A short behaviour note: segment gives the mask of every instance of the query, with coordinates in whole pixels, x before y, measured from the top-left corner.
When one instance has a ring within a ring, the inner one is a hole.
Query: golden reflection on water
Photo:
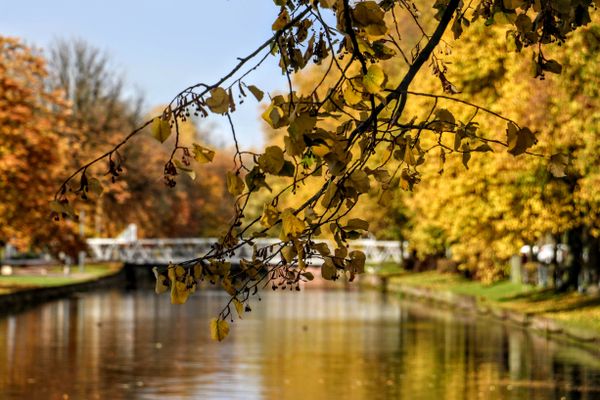
[[[170,306],[168,296],[156,296],[150,291],[89,293],[76,298],[50,303],[19,314],[0,319],[0,399],[340,399],[583,399],[600,399],[600,359],[585,350],[553,342],[489,320],[457,314],[431,306],[392,300],[374,292],[308,290],[300,293],[262,293],[262,301],[252,303],[254,311],[233,325],[230,337],[220,345],[209,340],[208,321],[226,300],[219,293],[208,291],[199,293],[183,306]]]

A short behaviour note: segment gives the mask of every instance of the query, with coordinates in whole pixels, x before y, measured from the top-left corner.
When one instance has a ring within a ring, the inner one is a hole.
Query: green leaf
[[[276,146],[270,146],[265,149],[265,153],[258,157],[257,162],[260,168],[264,171],[268,173],[274,174],[278,174],[284,166],[284,158],[283,151],[280,147]]]
[[[258,101],[260,102],[263,98],[264,96],[264,92],[254,85],[249,85],[247,87],[257,100]]]
[[[230,103],[230,97],[226,90],[220,87],[216,87],[210,91],[211,97],[206,100],[206,103],[210,110],[215,113],[220,114],[226,113],[229,109]]]
[[[169,121],[165,120],[159,117],[153,119],[151,126],[151,135],[157,140],[163,143],[167,140],[171,133],[171,129]]]
[[[210,331],[212,340],[221,341],[225,339],[229,333],[230,327],[229,329],[229,324],[225,321],[217,318],[213,318],[210,322]]]
[[[382,68],[377,64],[371,64],[367,70],[367,73],[363,77],[362,81],[363,85],[367,91],[372,94],[378,94],[381,90],[386,78],[385,74]]]

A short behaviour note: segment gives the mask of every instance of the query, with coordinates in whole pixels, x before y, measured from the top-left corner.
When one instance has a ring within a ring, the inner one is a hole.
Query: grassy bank
[[[71,267],[70,274],[65,274],[62,266],[38,267],[15,267],[13,275],[8,276],[0,276],[0,295],[28,289],[61,286],[85,282],[93,280],[116,273],[121,269],[122,265],[118,263],[107,263],[103,264],[90,264],[85,266],[84,271],[80,271],[77,266]]]
[[[560,325],[580,329],[589,330],[600,333],[600,296],[585,295],[578,293],[558,293],[550,289],[541,289],[526,285],[503,281],[490,285],[468,280],[459,275],[442,273],[431,271],[419,273],[406,273],[396,267],[395,271],[391,266],[386,266],[378,273],[397,284],[426,288],[437,291],[445,291],[457,294],[471,296],[477,299],[477,302],[492,307],[504,308],[522,313],[543,316],[557,321]]]

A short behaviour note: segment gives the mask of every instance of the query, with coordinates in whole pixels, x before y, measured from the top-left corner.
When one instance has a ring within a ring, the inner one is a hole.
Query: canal
[[[373,292],[316,289],[299,292],[264,292],[261,301],[252,302],[253,311],[233,324],[230,336],[222,343],[211,342],[207,323],[225,302],[226,298],[217,291],[201,291],[183,306],[171,306],[168,295],[156,296],[150,290],[93,292],[39,306],[18,314],[0,317],[0,399],[361,399],[600,399],[600,359],[587,351],[571,345],[551,341],[518,328],[487,319],[458,313]]]

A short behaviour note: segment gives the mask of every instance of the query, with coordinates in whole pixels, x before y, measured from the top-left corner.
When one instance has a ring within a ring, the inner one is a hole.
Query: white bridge
[[[213,244],[217,243],[218,239],[214,238],[185,238],[163,239],[138,239],[136,225],[130,225],[118,238],[91,238],[87,240],[92,259],[96,261],[119,261],[131,264],[147,265],[152,264],[165,265],[171,263],[177,263],[203,256],[211,250]],[[366,256],[366,262],[372,264],[380,264],[386,262],[402,263],[402,246],[400,241],[382,241],[367,239],[349,242],[349,250],[362,250]],[[236,263],[242,258],[251,259],[253,252],[252,246],[246,245],[235,250],[235,256],[230,258],[231,262]],[[252,240],[258,248],[268,247],[280,242],[276,239],[259,238]],[[311,264],[320,265],[321,259],[306,260]],[[333,243],[326,240],[321,240],[329,244],[330,248],[334,248]],[[278,262],[279,258],[275,259],[271,262]]]

